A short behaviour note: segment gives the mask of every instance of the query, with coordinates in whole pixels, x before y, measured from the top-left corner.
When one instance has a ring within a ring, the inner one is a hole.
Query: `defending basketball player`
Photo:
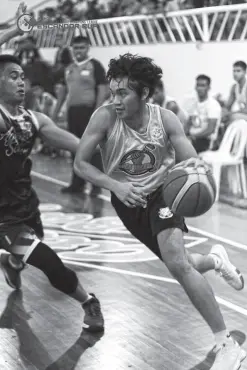
[[[0,174],[0,249],[4,249],[11,254],[2,254],[0,260],[2,269],[7,282],[12,288],[18,289],[21,285],[20,273],[23,269],[25,263],[40,269],[47,277],[52,285],[60,291],[72,297],[80,303],[85,312],[83,328],[92,331],[102,331],[105,326],[98,299],[92,294],[88,294],[81,285],[75,272],[66,267],[54,251],[41,241],[43,236],[43,230],[40,218],[38,197],[32,187],[30,172],[31,172],[31,162],[29,155],[33,147],[36,137],[40,136],[52,146],[75,153],[80,141],[73,135],[57,127],[48,117],[41,113],[25,110],[21,105],[25,95],[24,73],[17,58],[10,55],[0,55]]]
[[[217,355],[213,370],[231,370],[245,358],[246,354],[230,336],[211,288],[207,281],[201,274],[214,269],[222,274],[223,278],[232,286],[238,289],[243,289],[243,281],[242,277],[228,259],[226,252],[222,246],[215,246],[209,255],[189,254],[185,250],[183,238],[183,232],[188,232],[183,218],[171,212],[164,203],[161,186],[169,170],[174,166],[176,157],[177,162],[187,160],[196,166],[203,164],[197,158],[197,154],[185,135],[180,122],[173,113],[158,106],[145,103],[153,94],[154,88],[161,77],[163,71],[148,58],[126,54],[116,59],[111,59],[107,76],[109,80],[114,103],[100,108],[95,112],[81,140],[74,167],[77,174],[86,180],[111,191],[111,198],[112,204],[123,223],[132,234],[154,252],[166,265],[171,273],[182,286],[193,304],[208,324],[215,335]],[[100,145],[105,174],[101,172],[90,164],[90,159],[97,145]]]

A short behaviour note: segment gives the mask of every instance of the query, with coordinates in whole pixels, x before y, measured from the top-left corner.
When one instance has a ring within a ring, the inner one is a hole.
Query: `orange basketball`
[[[182,161],[181,164],[173,169],[167,177],[163,185],[163,196],[166,203],[173,213],[186,217],[195,217],[206,213],[212,206],[215,200],[216,192],[216,185],[211,171],[205,169],[203,165],[196,168],[192,166],[184,166]]]

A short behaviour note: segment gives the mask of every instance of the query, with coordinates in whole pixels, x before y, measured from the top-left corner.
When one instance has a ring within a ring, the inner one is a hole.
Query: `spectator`
[[[100,62],[88,56],[89,48],[89,42],[88,37],[78,36],[73,39],[72,44],[73,54],[75,61],[65,69],[65,77],[66,85],[63,92],[59,98],[57,104],[54,114],[54,121],[57,121],[57,116],[68,92],[67,101],[68,130],[80,138],[84,132],[87,126],[91,116],[95,110],[104,103],[106,94],[106,82],[105,71]],[[71,185],[68,187],[62,189],[63,192],[74,193],[81,192],[85,186],[85,183],[73,173]],[[93,159],[94,165],[101,167],[101,158],[100,161],[97,153]],[[93,192],[95,195],[101,189],[94,187]]]
[[[189,117],[188,122],[186,129],[187,133],[188,133],[195,148],[198,153],[211,149],[216,139],[221,119],[221,108],[219,103],[214,98],[209,96],[209,93],[211,85],[211,80],[208,76],[204,75],[199,75],[196,80],[196,95],[185,101],[184,108],[187,113]]]
[[[161,82],[160,80],[155,89],[151,102],[172,111],[173,113],[177,115],[184,127],[187,121],[187,116],[186,114],[178,104],[174,98],[167,96],[166,95],[164,86],[162,80]]]
[[[230,123],[238,119],[245,119],[247,122],[247,81],[246,76],[247,66],[245,62],[241,61],[237,61],[233,66],[233,77],[236,82],[232,87],[230,91],[230,95],[227,102],[222,104],[224,108],[224,122]]]

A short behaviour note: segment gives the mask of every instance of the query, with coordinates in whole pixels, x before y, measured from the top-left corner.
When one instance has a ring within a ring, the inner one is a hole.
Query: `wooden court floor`
[[[60,195],[61,183],[68,181],[70,175],[69,168],[57,161],[47,165],[46,159],[35,162],[33,182],[41,200],[41,210],[46,233],[46,243],[56,250],[71,268],[75,269],[81,281],[88,290],[95,293],[101,301],[107,327],[103,336],[86,334],[81,331],[83,313],[77,303],[53,289],[42,274],[31,267],[23,272],[23,290],[18,293],[12,291],[5,283],[4,278],[0,279],[1,298],[0,303],[0,341],[2,350],[0,354],[0,370],[30,369],[37,370],[209,370],[215,358],[212,352],[213,336],[204,322],[194,309],[180,286],[173,280],[165,266],[144,246],[134,239],[124,228],[115,215],[107,199],[107,195],[100,199],[92,199],[88,196],[79,196]],[[247,239],[246,221],[247,213],[224,205],[217,205],[207,214],[200,218],[187,221],[191,231],[185,238],[186,247],[195,252],[207,253],[214,244],[221,243],[226,247],[230,257],[246,277],[247,273],[247,247],[244,243]],[[212,285],[229,329],[242,346],[247,350],[246,338],[247,328],[247,293],[245,288],[242,292],[234,291],[212,272],[205,275]],[[247,361],[242,366],[242,370],[247,370]]]

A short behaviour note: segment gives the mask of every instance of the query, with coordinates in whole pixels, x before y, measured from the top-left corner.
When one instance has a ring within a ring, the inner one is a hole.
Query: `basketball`
[[[207,212],[212,206],[215,200],[216,192],[216,185],[211,171],[208,170],[202,165],[197,168],[193,166],[185,166],[182,161],[179,166],[178,164],[168,175],[163,185],[163,196],[166,203],[173,213],[186,217],[194,217],[199,216]]]

